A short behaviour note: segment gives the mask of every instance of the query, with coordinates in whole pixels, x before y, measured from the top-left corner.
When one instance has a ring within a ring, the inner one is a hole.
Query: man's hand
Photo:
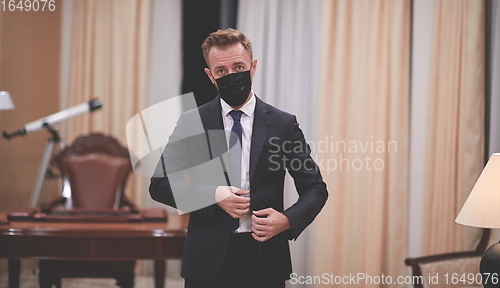
[[[218,206],[228,213],[231,217],[236,218],[241,218],[245,214],[249,212],[250,202],[250,198],[248,197],[238,196],[241,195],[245,195],[249,194],[250,190],[243,190],[235,187],[229,186],[219,186],[216,190],[215,197]]]
[[[289,220],[284,214],[277,211],[272,208],[268,208],[256,211],[253,211],[252,220],[252,235],[254,239],[258,241],[263,242],[286,230],[292,228],[291,224]]]

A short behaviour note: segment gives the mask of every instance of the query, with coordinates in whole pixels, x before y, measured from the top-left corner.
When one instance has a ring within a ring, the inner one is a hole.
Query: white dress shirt
[[[238,109],[234,109],[221,98],[220,100],[221,104],[224,129],[231,132],[234,121],[229,113],[233,110],[239,110],[243,112],[240,120],[242,128],[242,146],[241,177],[241,187],[237,187],[246,190],[250,190],[249,172],[250,168],[250,151],[254,117],[254,112],[256,104],[256,100],[252,90],[252,94],[250,100]],[[236,232],[240,233],[247,232],[252,232],[251,211],[240,218],[239,221],[240,225]],[[227,139],[228,145],[229,147],[229,139]]]

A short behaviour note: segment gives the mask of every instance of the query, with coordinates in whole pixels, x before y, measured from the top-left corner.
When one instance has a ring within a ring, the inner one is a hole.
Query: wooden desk
[[[55,223],[33,222],[10,222],[10,225],[0,225],[0,258],[8,258],[9,272],[9,288],[19,288],[20,266],[20,259],[24,258],[41,259],[80,260],[126,260],[149,259],[155,260],[155,287],[160,288],[164,287],[165,259],[180,259],[182,256],[186,231],[188,216],[173,215],[169,217],[168,223]],[[0,212],[0,221],[7,221],[5,212]]]

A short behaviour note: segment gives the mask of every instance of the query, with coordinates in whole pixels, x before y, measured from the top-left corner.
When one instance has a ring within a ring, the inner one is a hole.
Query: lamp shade
[[[500,228],[500,153],[493,153],[487,164],[483,170],[455,221],[460,224],[477,227],[486,228]]]
[[[0,91],[0,110],[11,110],[15,108],[15,107],[10,96],[9,92],[5,91]]]

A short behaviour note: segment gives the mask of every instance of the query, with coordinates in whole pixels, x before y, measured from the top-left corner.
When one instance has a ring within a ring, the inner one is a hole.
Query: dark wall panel
[[[217,91],[214,86],[203,71],[207,67],[202,54],[201,45],[206,37],[211,33],[219,29],[220,17],[220,0],[183,0],[183,72],[182,93],[194,92],[195,97],[198,105],[199,106],[210,101],[217,95]]]

